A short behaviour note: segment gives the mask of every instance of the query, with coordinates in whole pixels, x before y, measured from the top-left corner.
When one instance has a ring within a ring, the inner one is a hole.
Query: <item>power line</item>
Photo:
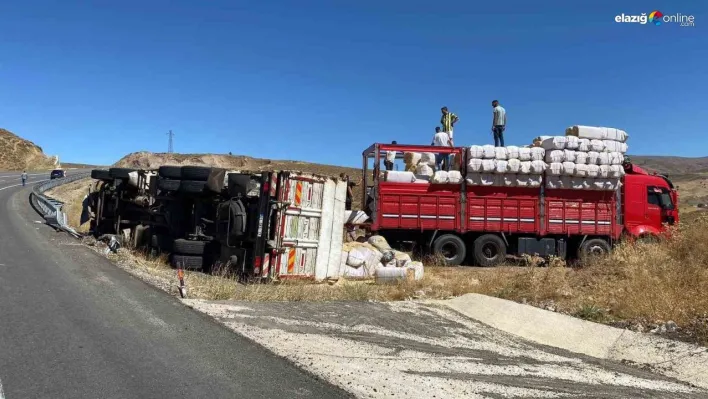
[[[171,129],[167,134],[169,138],[168,141],[168,153],[173,153],[173,137],[174,135]]]

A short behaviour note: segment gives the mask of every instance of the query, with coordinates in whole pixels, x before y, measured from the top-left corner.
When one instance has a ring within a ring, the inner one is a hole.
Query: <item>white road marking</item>
[[[2,190],[14,187],[22,186],[22,182],[18,184],[12,185],[0,188],[0,190]],[[49,181],[49,179],[44,179],[46,180],[32,181],[31,183],[39,183]],[[31,182],[29,181],[26,183],[30,183]],[[1,396],[0,399],[2,399]]]
[[[5,399],[4,391],[3,390],[2,382],[0,379],[0,399]]]

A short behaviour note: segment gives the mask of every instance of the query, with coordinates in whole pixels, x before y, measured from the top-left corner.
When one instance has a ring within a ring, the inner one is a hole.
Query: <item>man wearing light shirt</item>
[[[435,127],[435,134],[433,140],[431,144],[434,146],[447,147],[454,148],[453,140],[449,132],[445,132],[441,131],[440,127]],[[436,154],[436,168],[439,170],[444,170],[449,171],[450,165],[450,154]]]
[[[492,102],[493,110],[493,117],[492,132],[494,137],[495,147],[504,147],[504,141],[503,134],[505,130],[506,122],[506,111],[499,103],[497,99]]]
[[[392,171],[394,168],[394,163],[396,156],[397,152],[395,151],[388,151],[387,150],[386,155],[384,162],[385,169],[388,171]],[[397,141],[392,141],[391,145],[397,145]]]

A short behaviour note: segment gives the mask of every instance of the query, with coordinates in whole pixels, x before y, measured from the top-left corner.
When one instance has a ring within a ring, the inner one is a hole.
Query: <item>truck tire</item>
[[[171,252],[173,245],[173,240],[168,235],[158,234],[153,234],[151,237],[151,247],[158,249],[162,252]]]
[[[582,262],[587,262],[592,260],[598,258],[606,256],[610,253],[611,249],[610,245],[606,240],[598,238],[592,238],[584,241],[581,245],[578,250],[578,259]]]
[[[113,178],[121,179],[125,179],[129,178],[129,174],[136,171],[135,169],[127,168],[110,168],[109,171],[109,175]]]
[[[178,254],[203,256],[208,243],[207,241],[198,241],[183,239],[175,239],[173,245],[173,251]]]
[[[182,180],[180,186],[179,191],[186,193],[200,193],[205,190],[206,182],[204,181]]]
[[[466,246],[463,240],[459,236],[452,234],[443,234],[435,239],[432,249],[434,253],[440,254],[444,257],[446,265],[451,266],[456,266],[462,264],[466,257]]]
[[[491,234],[486,234],[479,237],[474,241],[473,248],[473,256],[475,261],[479,266],[488,267],[498,266],[505,261],[507,253],[507,248],[503,239],[497,235]]]
[[[175,268],[180,268],[190,270],[202,270],[204,267],[204,258],[200,256],[180,255],[171,255],[171,265]]]
[[[157,182],[158,186],[158,189],[166,191],[178,191],[180,188],[181,184],[180,180],[164,179],[160,178]]]
[[[177,166],[160,166],[158,170],[158,176],[169,179],[177,180],[181,180],[182,175],[181,172],[181,167]]]
[[[194,166],[183,166],[181,169],[181,175],[182,179],[186,180],[201,181],[207,181],[211,172],[212,168],[208,167]]]
[[[91,171],[91,178],[98,180],[112,180],[112,178],[108,170],[95,169]]]

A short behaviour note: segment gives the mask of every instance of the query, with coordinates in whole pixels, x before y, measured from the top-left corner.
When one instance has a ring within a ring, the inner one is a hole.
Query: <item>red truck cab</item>
[[[471,186],[464,180],[454,184],[388,182],[379,168],[387,151],[396,151],[399,160],[407,152],[426,152],[453,155],[460,158],[459,166],[462,177],[466,175],[467,153],[465,148],[453,148],[384,144],[374,144],[363,152],[364,191],[362,201],[371,221],[370,229],[384,236],[391,241],[412,241],[433,252],[441,252],[449,265],[472,263],[484,266],[493,266],[502,263],[507,255],[524,255],[555,256],[563,258],[580,258],[609,252],[612,246],[625,236],[642,237],[662,234],[668,225],[678,223],[678,193],[666,176],[649,174],[631,163],[624,164],[625,173],[620,190],[602,191],[556,189],[546,188],[545,177],[540,187]]]

